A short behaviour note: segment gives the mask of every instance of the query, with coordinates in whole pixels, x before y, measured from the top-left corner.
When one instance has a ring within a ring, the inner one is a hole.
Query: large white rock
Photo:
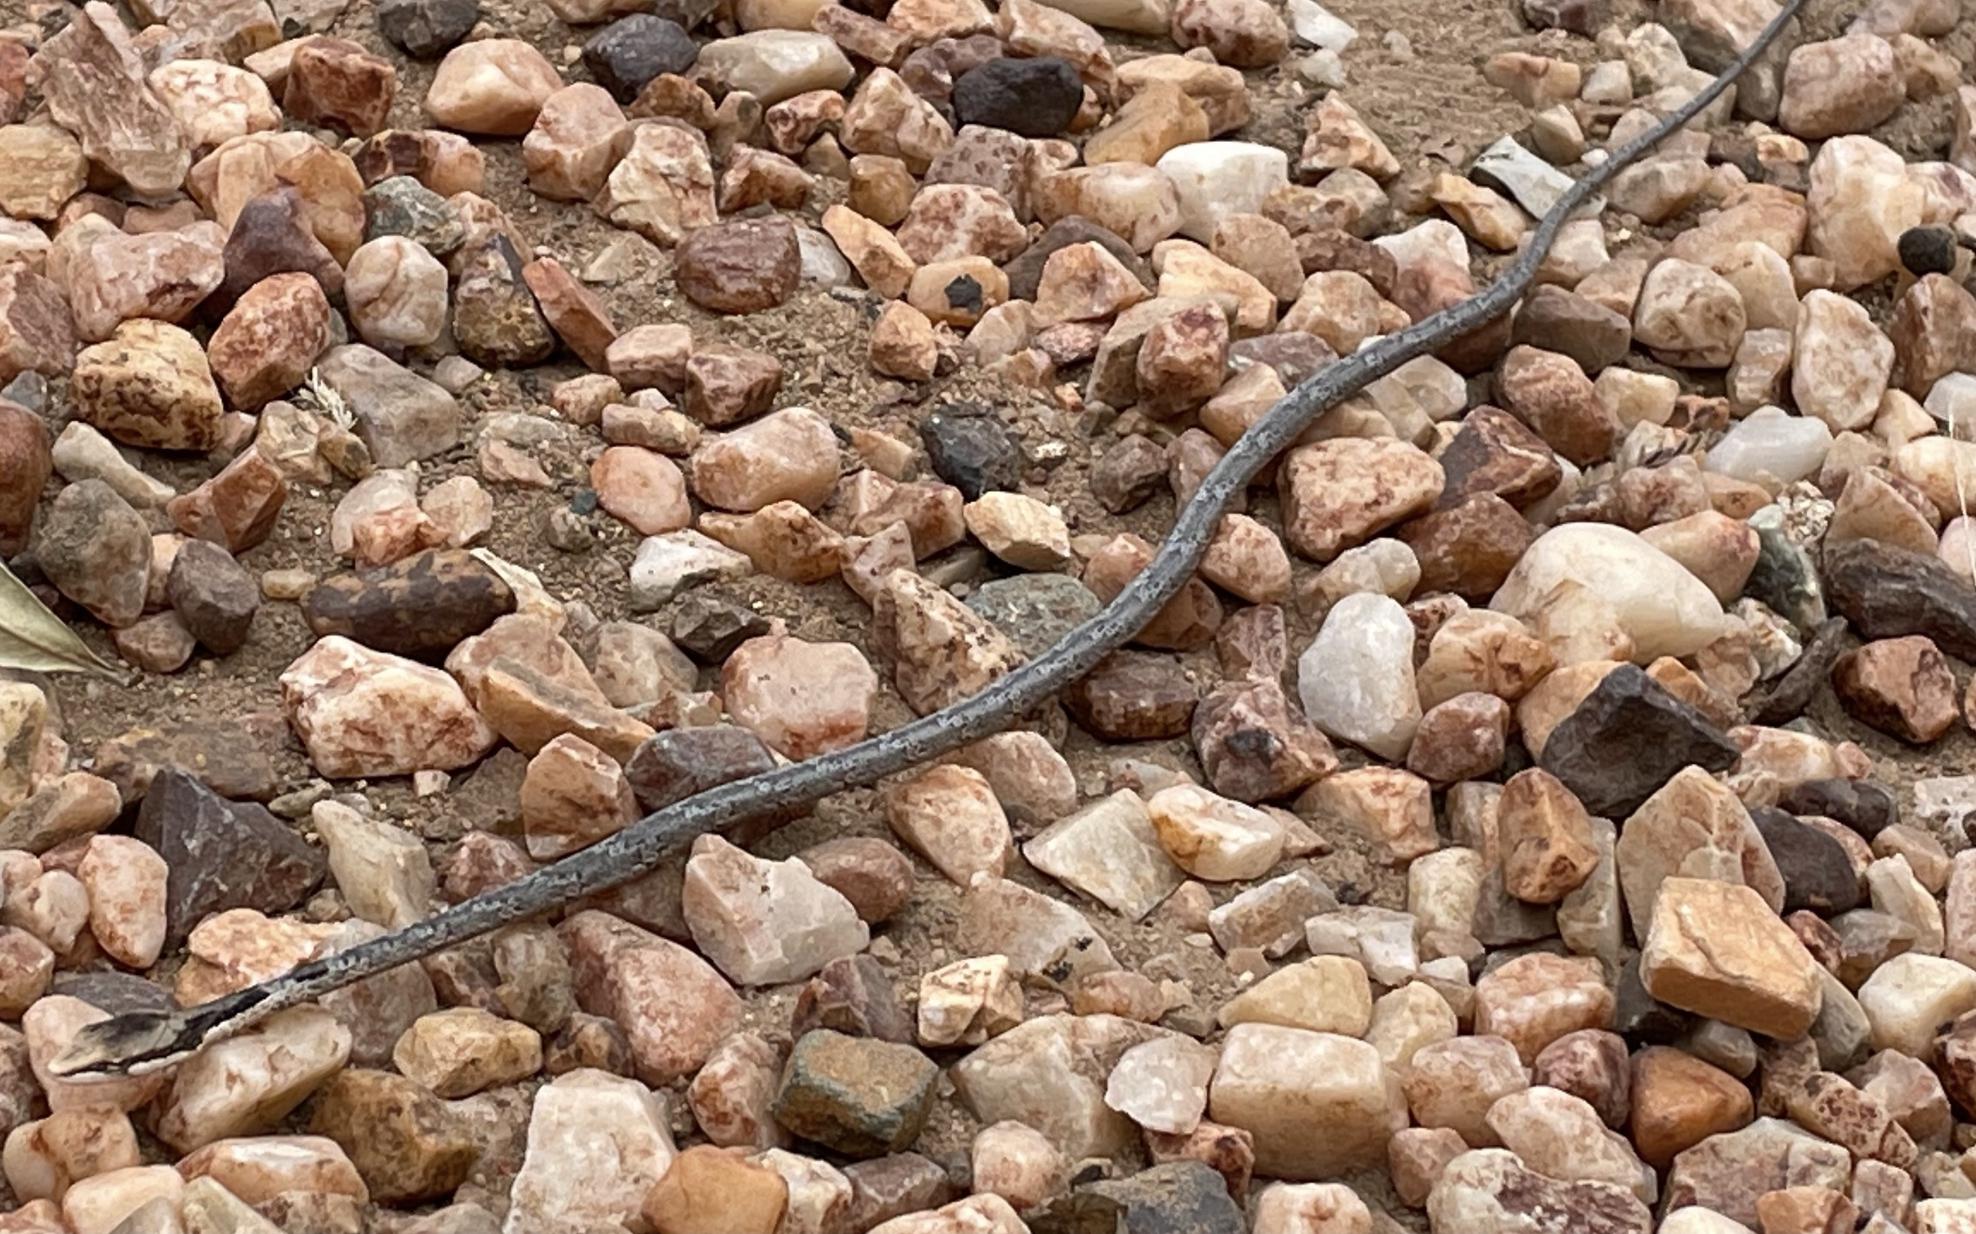
[[[815,877],[803,862],[794,858],[778,862],[758,859],[714,834],[697,838],[686,866],[681,901],[683,914],[697,946],[731,979],[742,984],[767,985],[806,979],[835,959],[856,954],[869,943],[869,930],[847,898]]]
[[[1944,517],[1960,515],[1960,503],[1976,492],[1976,442],[1960,441],[1938,434],[1919,438],[1899,447],[1894,454],[1893,471],[1922,490]],[[1937,389],[1950,379],[1945,378],[1935,384]]]
[[[663,1098],[638,1082],[593,1069],[578,1069],[561,1076],[537,1091],[529,1123],[525,1156],[512,1188],[504,1234],[588,1234],[593,1230],[643,1226],[641,1211],[646,1196],[671,1165],[675,1155]]]
[[[756,96],[764,108],[810,90],[840,90],[851,82],[854,67],[831,38],[804,30],[767,29],[713,41],[702,46],[694,67],[730,90],[743,90]]]
[[[1958,962],[1941,957],[1907,953],[1892,958],[1878,967],[1858,989],[1857,998],[1871,1026],[1871,1044],[1875,1050],[1892,1049],[1921,1058],[1928,1058],[1934,1034],[1940,1026],[1976,1006],[1976,971]]]
[[[1898,240],[1902,232],[1924,222],[1925,192],[1910,176],[1903,156],[1870,137],[1851,135],[1827,139],[1810,166],[1807,199],[1810,215],[1805,244],[1810,253],[1831,260],[1834,270],[1833,290],[1845,292],[1876,280],[1899,269]]]
[[[1290,1180],[1319,1181],[1358,1169],[1385,1165],[1388,1139],[1408,1124],[1407,1109],[1399,1077],[1386,1068],[1373,1045],[1344,1036],[1260,1023],[1242,1023],[1230,1029],[1223,1042],[1221,1059],[1210,1087],[1209,1116],[1213,1121],[1247,1130],[1254,1136],[1257,1172]]]
[[[1260,213],[1264,199],[1275,189],[1288,183],[1288,156],[1284,151],[1257,143],[1233,141],[1209,141],[1178,145],[1159,158],[1156,166],[1172,183],[1180,201],[1181,233],[1204,244],[1210,243],[1221,220],[1231,214]]]
[[[1724,610],[1706,585],[1674,559],[1624,528],[1600,523],[1572,523],[1550,529],[1532,544],[1489,603],[1492,609],[1521,617],[1534,616],[1548,593],[1562,582],[1573,581],[1608,599],[1622,627],[1634,642],[1634,659],[1643,665],[1665,655],[1690,656],[1718,638],[1724,629]]]
[[[1825,422],[1810,416],[1795,416],[1774,405],[1758,408],[1733,426],[1706,455],[1706,470],[1760,484],[1772,491],[1819,472],[1834,435]]]
[[[1813,290],[1804,297],[1797,318],[1791,378],[1792,396],[1802,414],[1817,417],[1836,431],[1864,428],[1872,422],[1886,390],[1895,356],[1895,345],[1876,327],[1866,309],[1850,298],[1829,291]]]
[[[1133,921],[1145,916],[1186,879],[1161,845],[1146,803],[1132,789],[1121,789],[1050,825],[1023,846],[1023,856],[1035,867]]]
[[[1299,694],[1308,718],[1323,732],[1395,761],[1405,756],[1422,714],[1414,673],[1415,630],[1402,605],[1382,594],[1359,593],[1345,597],[1332,607],[1318,633],[1298,661]]]
[[[179,1067],[157,1121],[158,1136],[182,1154],[224,1138],[269,1130],[347,1062],[353,1034],[330,1014],[311,1004],[280,1012],[241,1035],[205,1047]]]

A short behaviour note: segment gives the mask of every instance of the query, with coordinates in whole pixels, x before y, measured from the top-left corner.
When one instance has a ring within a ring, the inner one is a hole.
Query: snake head
[[[137,1075],[164,1067],[190,1054],[198,1045],[204,1034],[195,1035],[187,1044],[188,1028],[180,1013],[142,1011],[118,1015],[83,1026],[49,1065],[50,1072],[59,1077],[105,1076],[119,1073]]]
[[[49,1065],[49,1072],[58,1077],[70,1077],[148,1074],[181,1062],[209,1042],[220,1039],[257,1018],[254,1007],[262,1001],[260,991],[251,988],[190,1008],[166,1012],[144,1011],[129,1012],[84,1025]]]

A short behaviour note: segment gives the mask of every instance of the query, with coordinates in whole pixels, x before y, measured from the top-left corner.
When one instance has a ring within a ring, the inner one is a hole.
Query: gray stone
[[[444,453],[460,443],[461,411],[456,399],[439,386],[407,370],[366,344],[348,344],[331,349],[318,364],[322,379],[340,396],[354,418],[354,429],[379,468],[391,468]]]

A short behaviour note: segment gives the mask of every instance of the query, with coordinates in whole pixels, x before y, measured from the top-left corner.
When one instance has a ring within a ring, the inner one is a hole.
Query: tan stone
[[[1671,878],[1661,883],[1642,957],[1642,981],[1653,996],[1677,1007],[1787,1041],[1807,1031],[1819,1011],[1821,989],[1810,954],[1764,900],[1749,888],[1705,879]]]

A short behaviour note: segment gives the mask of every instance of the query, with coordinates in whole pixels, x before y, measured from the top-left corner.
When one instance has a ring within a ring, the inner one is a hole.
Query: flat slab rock
[[[1615,818],[1627,817],[1675,773],[1692,764],[1714,773],[1728,769],[1740,757],[1738,748],[1697,710],[1673,696],[1637,666],[1623,665],[1609,673],[1576,709],[1554,728],[1544,747],[1540,765],[1566,784],[1592,814]]]

